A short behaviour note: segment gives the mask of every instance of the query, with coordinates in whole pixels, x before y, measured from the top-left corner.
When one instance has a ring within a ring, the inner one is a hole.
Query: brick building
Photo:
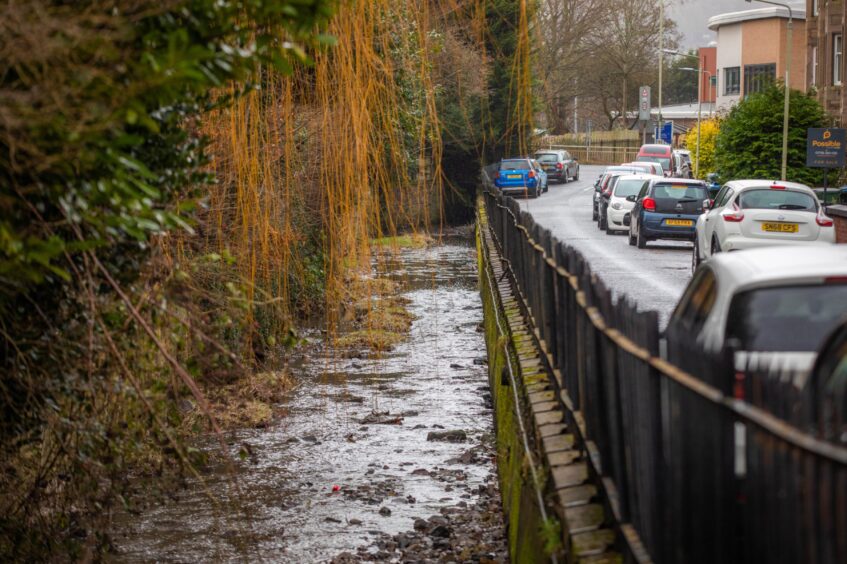
[[[819,101],[834,119],[834,125],[847,125],[845,97],[847,93],[843,87],[845,69],[844,56],[845,2],[830,0],[806,0],[807,24],[807,61],[806,65],[808,81],[808,86],[816,88]]]

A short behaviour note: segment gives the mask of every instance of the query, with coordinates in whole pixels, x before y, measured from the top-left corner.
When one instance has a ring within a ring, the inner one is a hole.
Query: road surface
[[[629,245],[626,235],[609,235],[598,229],[592,217],[593,184],[605,167],[582,165],[579,180],[563,184],[551,183],[549,191],[537,199],[520,200],[522,208],[530,212],[536,221],[546,228],[558,239],[579,250],[590,263],[592,268],[617,295],[626,294],[636,301],[640,310],[657,310],[664,325],[690,278],[692,244],[686,242],[666,241],[650,242],[643,251]]]

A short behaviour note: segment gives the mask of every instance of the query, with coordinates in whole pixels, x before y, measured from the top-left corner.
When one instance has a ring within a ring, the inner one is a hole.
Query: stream
[[[324,346],[311,350],[311,357],[292,364],[298,386],[278,408],[282,415],[267,429],[245,429],[226,434],[236,470],[213,466],[204,470],[205,487],[191,480],[178,497],[119,520],[114,536],[117,560],[133,562],[267,561],[276,562],[323,562],[439,560],[450,561],[502,562],[507,560],[495,466],[493,417],[488,389],[484,338],[478,328],[483,316],[478,293],[475,250],[469,229],[424,248],[402,249],[380,264],[380,275],[397,280],[415,318],[409,338],[379,359],[348,359]],[[465,442],[428,441],[429,432],[464,431]],[[376,412],[394,424],[373,424],[366,418]],[[216,439],[208,438],[204,448],[215,448]],[[237,456],[240,449],[250,453],[243,461]]]

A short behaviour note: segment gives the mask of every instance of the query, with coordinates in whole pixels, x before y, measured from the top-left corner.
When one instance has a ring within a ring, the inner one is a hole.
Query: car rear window
[[[817,204],[816,199],[808,194],[801,192],[789,190],[763,189],[755,189],[742,192],[738,199],[741,209],[768,209],[817,211]]]
[[[502,161],[500,165],[500,170],[527,170],[531,169],[529,162],[525,160],[511,160],[507,161]]]
[[[663,170],[670,170],[670,158],[665,158],[650,156],[646,156],[642,155],[642,156],[637,157],[637,161],[644,162],[652,162],[657,163],[661,166]]]
[[[617,182],[614,189],[614,195],[618,197],[625,198],[629,196],[633,196],[638,194],[646,181],[643,179],[622,179]]]
[[[554,154],[539,154],[535,156],[539,162],[544,163],[554,163],[558,162],[558,155]]]
[[[652,196],[658,199],[690,200],[701,201],[707,199],[709,196],[707,188],[703,185],[680,183],[659,183],[654,186]]]
[[[646,155],[667,155],[670,151],[669,147],[661,146],[643,146],[640,152]]]
[[[727,340],[735,338],[737,349],[747,351],[816,351],[822,344],[825,337],[841,323],[847,310],[847,284],[830,284],[774,287],[758,289],[740,293],[733,298],[730,307],[726,333]]]

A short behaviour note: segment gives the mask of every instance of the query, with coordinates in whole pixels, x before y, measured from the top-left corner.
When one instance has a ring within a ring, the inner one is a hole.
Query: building
[[[716,102],[717,96],[717,47],[702,47],[698,49],[699,65],[703,72],[700,78],[701,82],[700,87],[701,99],[704,104]]]
[[[742,97],[760,90],[770,82],[784,78],[786,67],[787,26],[789,13],[785,7],[770,6],[756,9],[721,14],[710,18],[708,28],[717,33],[717,104],[719,108],[726,109],[739,101]],[[803,91],[807,89],[806,30],[806,12],[801,6],[793,10],[793,28],[790,87]]]
[[[847,124],[845,92],[842,86],[844,79],[843,33],[845,28],[845,15],[844,2],[838,2],[818,0],[807,0],[807,60],[806,64],[809,88],[816,88],[818,99],[839,126]]]

